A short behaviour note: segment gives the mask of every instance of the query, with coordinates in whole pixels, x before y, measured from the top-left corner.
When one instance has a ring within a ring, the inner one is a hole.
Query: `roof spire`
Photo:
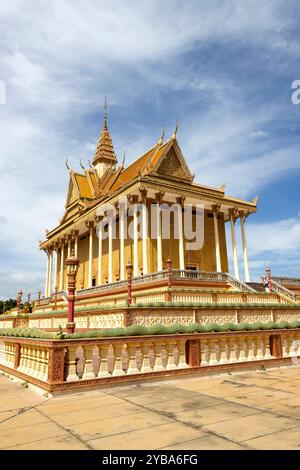
[[[178,119],[176,119],[176,127],[171,137],[172,140],[175,140],[176,139],[176,135],[178,130],[179,122],[178,124]]]
[[[105,163],[110,166],[115,166],[117,162],[117,159],[115,154],[111,137],[107,127],[107,100],[105,96],[104,105],[104,120],[103,127],[97,146],[93,160],[92,164],[95,165],[98,163]]]
[[[107,103],[107,99],[105,95],[104,106],[104,124],[103,128],[107,130],[107,110],[108,106]]]
[[[165,132],[165,130],[163,127],[162,133],[159,139],[158,144],[158,145],[162,145]]]

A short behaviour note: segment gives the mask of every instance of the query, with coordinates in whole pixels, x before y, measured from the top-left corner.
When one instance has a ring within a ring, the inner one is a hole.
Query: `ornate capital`
[[[155,194],[155,198],[157,202],[157,203],[161,204],[163,200],[163,198],[165,194],[165,192],[164,191],[160,191],[156,193]]]
[[[140,188],[139,190],[141,194],[141,198],[143,203],[146,203],[147,197],[147,190],[144,188]]]
[[[236,219],[237,221],[238,215],[238,208],[233,207],[235,208],[230,208],[228,211],[229,216],[230,220],[232,219],[235,224]]]
[[[183,206],[185,201],[185,197],[183,196],[179,196],[181,197],[176,197],[176,201],[178,205],[179,204],[182,208]]]
[[[213,204],[212,207],[212,212],[217,215],[219,213],[221,205],[220,203],[216,203],[218,204]]]
[[[130,194],[129,195],[128,193],[127,198],[130,204],[134,204],[138,203],[138,195]]]
[[[93,229],[94,225],[94,221],[85,221],[85,224],[88,229]]]
[[[251,214],[248,212],[243,211],[245,210],[239,210],[239,218],[245,222],[246,218]]]

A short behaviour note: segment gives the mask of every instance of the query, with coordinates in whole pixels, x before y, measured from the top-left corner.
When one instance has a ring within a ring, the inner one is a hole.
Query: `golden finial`
[[[163,130],[158,142],[158,145],[162,145],[164,136],[165,134],[165,130],[163,127]]]
[[[254,197],[252,201],[254,204],[258,204],[257,203],[259,199],[258,195],[256,195],[255,199]]]
[[[65,165],[66,163],[66,167],[70,172],[71,168],[69,166],[68,162],[68,158],[66,158]]]
[[[107,99],[105,95],[104,106],[104,128],[107,129],[107,110],[108,106],[107,103]]]
[[[175,140],[176,139],[176,135],[178,130],[179,125],[178,123],[178,119],[176,119],[176,126],[174,131],[171,137],[172,140]]]
[[[125,151],[123,151],[123,160],[121,165],[123,169],[124,167],[125,162],[126,154],[125,156]]]

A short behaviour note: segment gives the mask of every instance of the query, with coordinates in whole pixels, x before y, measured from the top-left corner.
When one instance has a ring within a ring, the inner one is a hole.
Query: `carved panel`
[[[51,382],[60,382],[64,380],[64,366],[65,348],[63,347],[61,348],[54,348],[56,349],[51,348],[49,351],[49,358],[48,377],[48,381]]]
[[[222,324],[232,322],[230,323],[235,323],[235,311],[233,310],[216,310],[218,311],[213,311],[209,312],[205,311],[199,311],[196,316],[196,322],[201,324],[216,323]]]
[[[193,323],[194,319],[193,315],[193,311],[180,311],[176,310],[170,311],[161,311],[145,310],[138,312],[134,311],[129,313],[129,318],[130,324],[137,324],[145,326],[148,326],[156,324],[171,325],[175,323],[179,323],[187,325]]]
[[[109,328],[122,327],[123,325],[123,317],[124,319],[123,313],[115,313],[111,314],[100,314],[90,315],[90,328]],[[77,325],[77,319],[76,321],[76,327]]]

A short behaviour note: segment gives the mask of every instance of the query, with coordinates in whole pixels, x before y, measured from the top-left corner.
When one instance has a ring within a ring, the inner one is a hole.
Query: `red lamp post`
[[[132,282],[133,266],[131,262],[128,262],[126,266],[127,277],[128,285],[128,296],[127,301],[128,305],[131,305],[132,301]]]
[[[22,298],[23,293],[21,289],[19,289],[17,296],[17,312],[20,313],[20,309]]]
[[[75,290],[76,292],[76,278],[78,270],[79,261],[77,257],[75,257],[74,250],[72,250],[71,256],[66,259],[67,282],[67,286],[68,296],[67,294],[68,302],[68,321],[66,326],[68,334],[73,334],[75,329],[74,316]]]

